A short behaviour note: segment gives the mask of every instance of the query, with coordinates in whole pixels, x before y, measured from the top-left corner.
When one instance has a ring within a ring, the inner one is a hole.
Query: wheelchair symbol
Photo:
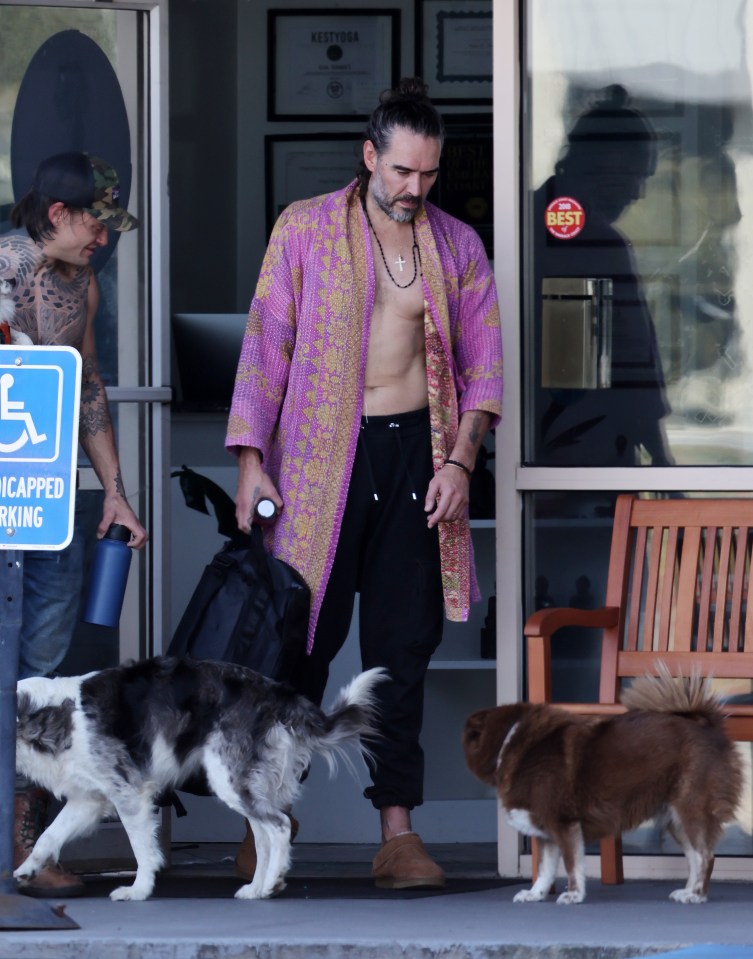
[[[44,442],[47,438],[46,434],[37,433],[31,413],[24,409],[24,403],[20,401],[14,401],[9,398],[9,392],[15,381],[14,376],[10,373],[4,373],[0,378],[0,421],[19,421],[25,425],[17,439],[10,443],[0,443],[0,452],[9,453],[17,451],[30,441],[34,445]]]

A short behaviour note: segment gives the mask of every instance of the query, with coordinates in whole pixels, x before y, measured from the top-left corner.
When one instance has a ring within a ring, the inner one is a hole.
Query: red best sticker
[[[558,197],[551,201],[545,210],[545,224],[548,232],[557,238],[565,240],[572,239],[581,232],[585,224],[585,212],[580,203],[572,197]]]

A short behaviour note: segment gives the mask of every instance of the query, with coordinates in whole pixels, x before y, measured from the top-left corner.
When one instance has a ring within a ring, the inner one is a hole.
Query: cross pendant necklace
[[[415,227],[414,221],[411,222],[413,237],[412,254],[414,269],[413,277],[408,283],[402,284],[398,283],[389,268],[382,245],[371,220],[366,206],[365,197],[362,201],[363,209],[369,226],[373,234],[377,244],[387,273],[389,278],[396,287],[400,289],[406,289],[414,283],[418,275],[418,265],[420,261],[420,251],[416,240]],[[395,263],[402,274],[403,268],[406,262],[400,253]]]

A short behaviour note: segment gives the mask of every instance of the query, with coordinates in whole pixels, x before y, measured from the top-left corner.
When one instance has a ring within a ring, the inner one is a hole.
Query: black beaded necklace
[[[414,269],[414,273],[412,279],[406,284],[400,285],[394,277],[387,263],[383,248],[369,215],[364,198],[363,204],[363,208],[368,224],[372,231],[378,245],[386,271],[390,279],[395,286],[400,289],[407,289],[414,283],[418,275],[418,265],[420,261],[420,251],[416,240],[415,227],[415,223],[412,219],[411,224],[413,236],[412,254]],[[405,262],[399,254],[397,262],[402,271],[402,264]]]

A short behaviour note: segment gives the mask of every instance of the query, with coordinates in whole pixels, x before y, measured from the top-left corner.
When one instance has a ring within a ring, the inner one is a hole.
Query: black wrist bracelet
[[[464,464],[458,461],[451,459],[445,459],[445,465],[451,465],[456,467],[464,471],[470,479],[472,471]]]

